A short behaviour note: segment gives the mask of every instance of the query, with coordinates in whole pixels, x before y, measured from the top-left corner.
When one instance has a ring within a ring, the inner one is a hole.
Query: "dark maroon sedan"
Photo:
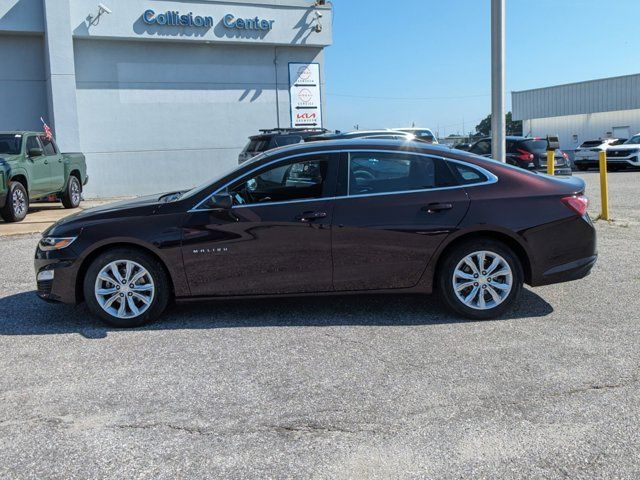
[[[476,155],[424,143],[372,139],[322,142],[296,145],[267,152],[218,179],[194,190],[146,197],[87,210],[66,218],[45,232],[35,255],[38,294],[44,299],[69,303],[86,302],[92,312],[115,326],[137,326],[159,317],[171,299],[337,294],[359,292],[428,294],[437,289],[445,303],[459,315],[482,320],[498,316],[516,301],[524,283],[534,286],[579,279],[587,275],[597,260],[595,230],[587,214],[583,182],[576,178],[555,178],[518,169]]]

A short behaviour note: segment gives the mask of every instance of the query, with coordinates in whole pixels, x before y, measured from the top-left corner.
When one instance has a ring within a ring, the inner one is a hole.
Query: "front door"
[[[253,295],[301,293],[332,290],[331,227],[333,202],[328,199],[334,193],[338,162],[337,155],[310,155],[278,161],[246,175],[229,185],[227,190],[234,196],[234,206],[228,210],[207,210],[205,206],[190,213],[183,227],[183,259],[192,295],[199,296]]]
[[[335,201],[333,240],[334,287],[337,291],[406,288],[415,286],[419,281],[431,256],[447,235],[454,231],[467,212],[469,201],[464,189],[458,186],[455,177],[443,160],[439,158],[402,152],[360,152],[356,151],[343,158],[343,162],[348,162],[348,195]]]
[[[29,196],[32,201],[39,196],[45,195],[49,193],[50,179],[50,173],[49,160],[44,154],[39,156],[30,156],[28,152],[32,149],[42,149],[43,147],[36,136],[28,136],[26,146],[26,164],[29,175]]]
[[[65,181],[65,177],[63,159],[53,139],[50,139],[43,135],[39,137],[43,147],[43,151],[49,166],[49,180],[46,186],[46,193],[60,192],[64,186]]]

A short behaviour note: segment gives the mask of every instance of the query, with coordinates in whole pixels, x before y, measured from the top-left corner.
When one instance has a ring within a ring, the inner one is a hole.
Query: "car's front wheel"
[[[501,242],[490,239],[482,239],[461,243],[446,255],[439,271],[438,286],[442,298],[449,307],[467,318],[476,319],[489,319],[498,317],[506,311],[519,296],[523,283],[523,270],[519,259],[509,247]]]
[[[27,190],[21,182],[10,182],[4,207],[0,210],[0,214],[6,222],[20,222],[26,217],[29,206],[29,198]]]
[[[136,327],[157,319],[166,308],[171,294],[169,280],[161,264],[152,256],[138,250],[126,248],[119,248],[104,252],[93,261],[86,272],[83,287],[84,298],[91,312],[113,326],[120,327]]]

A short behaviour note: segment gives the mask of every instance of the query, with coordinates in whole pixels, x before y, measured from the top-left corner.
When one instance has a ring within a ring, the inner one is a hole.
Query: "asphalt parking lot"
[[[32,258],[38,235],[0,236],[0,477],[26,478],[552,478],[640,478],[640,203],[638,199],[639,172],[610,173],[612,222],[597,221],[600,258],[592,274],[582,281],[526,290],[518,308],[499,321],[465,322],[448,314],[433,297],[375,296],[220,302],[174,307],[161,323],[134,330],[109,329],[89,316],[86,308],[46,304],[35,297]],[[585,173],[594,218],[599,210],[597,172]]]

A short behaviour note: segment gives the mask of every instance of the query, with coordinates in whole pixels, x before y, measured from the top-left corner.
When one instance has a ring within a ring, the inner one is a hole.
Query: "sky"
[[[326,109],[324,117],[326,127],[345,131],[355,129],[414,126],[438,129],[441,136],[471,131],[490,111],[490,0],[334,0],[333,45],[325,50]],[[507,111],[511,105],[510,92],[560,84],[640,72],[640,32],[631,18],[638,18],[640,0],[506,0],[506,93]]]

